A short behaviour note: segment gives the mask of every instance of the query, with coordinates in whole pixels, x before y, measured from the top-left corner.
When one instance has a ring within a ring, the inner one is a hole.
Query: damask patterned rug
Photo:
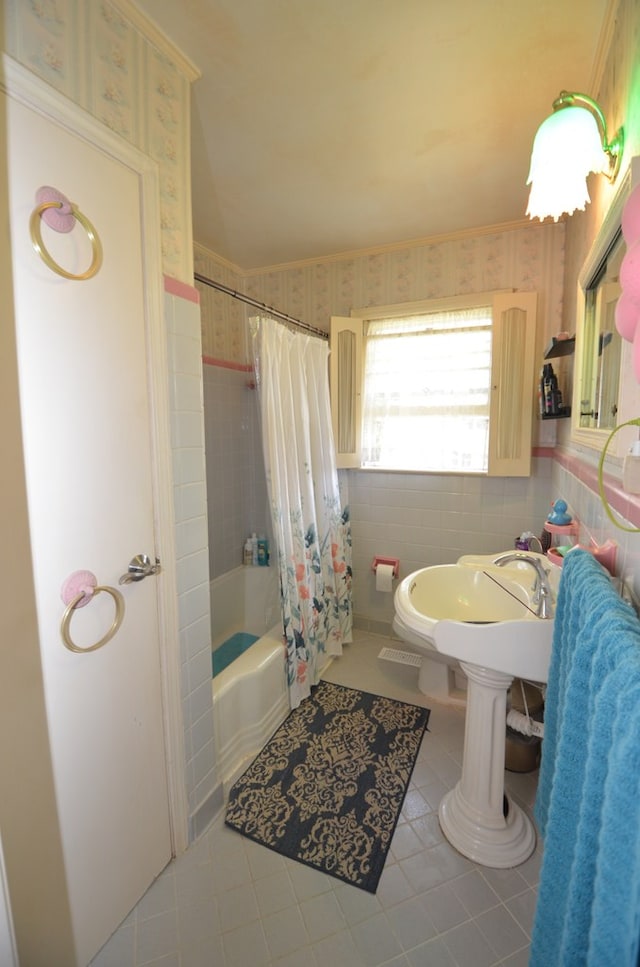
[[[423,708],[322,681],[289,716],[230,791],[225,823],[249,838],[284,855],[369,892],[376,890],[431,711]]]

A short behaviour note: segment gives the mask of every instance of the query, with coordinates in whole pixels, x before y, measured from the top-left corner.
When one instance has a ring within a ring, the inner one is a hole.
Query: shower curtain
[[[330,411],[328,377],[328,343],[320,338],[293,332],[272,318],[259,317],[250,320],[256,377],[259,394],[264,458],[274,538],[281,590],[290,704],[295,709],[317,682],[327,656],[342,654],[342,643],[351,642],[352,618],[351,591],[351,539],[348,507],[341,507]]]

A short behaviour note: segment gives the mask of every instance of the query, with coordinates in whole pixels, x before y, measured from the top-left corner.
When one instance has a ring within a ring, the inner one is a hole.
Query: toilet
[[[421,657],[422,661],[418,677],[418,688],[426,696],[438,702],[458,707],[466,707],[466,677],[457,661],[441,654],[424,640],[413,633],[396,613],[392,625],[395,634],[414,649]]]

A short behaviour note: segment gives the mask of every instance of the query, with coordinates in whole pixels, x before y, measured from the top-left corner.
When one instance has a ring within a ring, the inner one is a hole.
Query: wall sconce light
[[[586,179],[590,172],[605,174],[612,183],[618,174],[624,146],[624,129],[620,128],[611,142],[608,141],[606,122],[602,110],[594,100],[585,94],[562,91],[553,104],[553,113],[543,121],[535,136],[527,184],[531,184],[527,213],[531,219],[552,216],[555,222],[564,211],[570,216],[576,209],[584,210],[586,203],[590,201]]]

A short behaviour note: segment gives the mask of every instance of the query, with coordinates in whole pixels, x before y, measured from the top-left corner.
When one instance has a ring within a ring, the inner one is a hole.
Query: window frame
[[[432,473],[450,474],[467,473],[483,476],[531,476],[531,443],[533,433],[537,292],[501,291],[457,296],[449,298],[352,309],[350,317],[331,317],[330,358],[331,408],[335,440],[344,439],[344,414],[348,411],[356,422],[347,437],[355,442],[354,448],[342,449],[336,444],[337,468],[363,469],[369,472]],[[366,322],[372,320],[481,307],[492,306],[492,349],[488,468],[486,472],[452,470],[424,471],[363,467],[361,461],[362,398],[364,374],[364,334]],[[349,389],[341,388],[341,365],[340,336],[350,332],[352,354]],[[345,411],[345,391],[351,398]]]

